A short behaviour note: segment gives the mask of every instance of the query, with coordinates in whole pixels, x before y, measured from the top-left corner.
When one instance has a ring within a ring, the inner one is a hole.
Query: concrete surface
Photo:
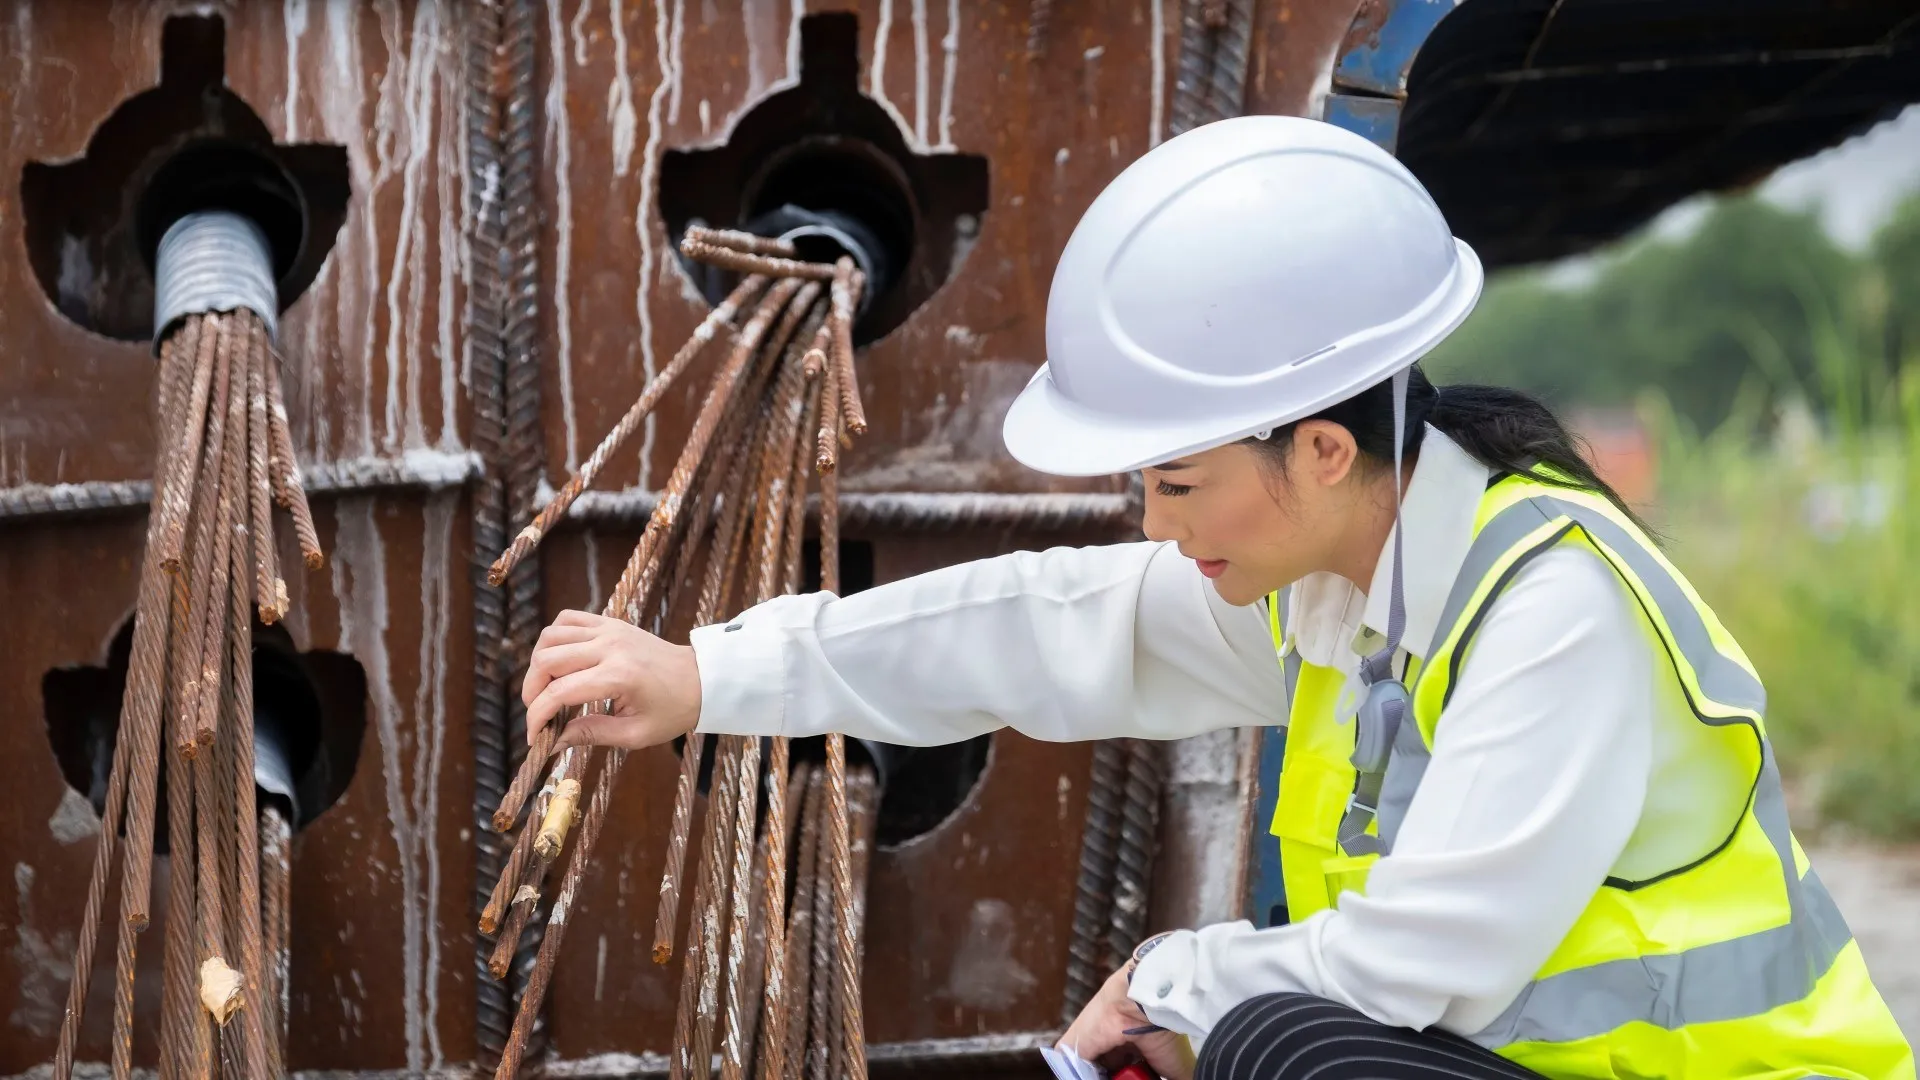
[[[1851,926],[1875,981],[1910,1041],[1920,1039],[1920,847],[1885,847],[1845,841],[1822,841],[1807,846],[1809,858]]]

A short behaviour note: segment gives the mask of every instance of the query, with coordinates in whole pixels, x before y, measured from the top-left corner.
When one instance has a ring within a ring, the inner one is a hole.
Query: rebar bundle
[[[838,534],[836,467],[840,453],[866,426],[854,364],[852,326],[865,280],[851,258],[810,263],[784,242],[731,232],[693,228],[682,243],[687,256],[746,275],[708,315],[594,452],[491,567],[489,580],[504,582],[716,338],[731,340],[708,385],[690,434],[603,613],[660,632],[680,613],[705,626],[729,612],[799,588],[810,487],[819,481],[821,587],[837,592]],[[849,764],[843,737],[828,736],[823,764],[794,766],[784,738],[694,737],[682,749],[652,956],[664,965],[679,951],[683,970],[669,1067],[675,1080],[719,1071],[725,1080],[866,1077],[859,946],[867,866],[879,796],[871,767]],[[554,752],[565,716],[540,731],[493,817],[495,830],[520,830],[480,920],[481,933],[496,938],[488,971],[503,978],[536,907],[551,894],[546,929],[495,1077],[510,1080],[520,1070],[579,887],[599,837],[625,753],[580,746]],[[699,777],[710,752],[711,778],[695,869],[686,875]],[[692,885],[685,943],[677,950],[681,900]],[[557,888],[549,880],[566,853]]]
[[[254,772],[252,646],[253,618],[272,624],[289,606],[273,533],[273,503],[289,512],[306,566],[317,568],[323,560],[292,451],[267,326],[251,310],[185,317],[161,344],[157,402],[158,456],[120,728],[53,1073],[57,1080],[70,1078],[108,880],[123,827],[111,1069],[116,1080],[131,1076],[134,974],[139,936],[149,921],[156,805],[161,776],[165,776],[169,857],[159,1069],[161,1079],[212,1076],[281,1076],[284,904],[286,824],[275,809],[257,814]],[[270,881],[262,897],[261,837],[270,844]]]

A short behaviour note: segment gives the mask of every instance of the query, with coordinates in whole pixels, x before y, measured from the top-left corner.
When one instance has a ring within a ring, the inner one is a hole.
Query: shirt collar
[[[1473,524],[1491,472],[1430,424],[1425,429],[1419,458],[1401,502],[1401,524],[1404,528],[1403,585],[1406,619],[1402,648],[1420,658],[1430,654],[1441,614],[1473,539]],[[1383,645],[1390,612],[1393,543],[1391,532],[1379,556],[1368,590],[1364,593],[1345,579],[1328,572],[1310,574],[1292,589],[1287,622],[1293,643],[1307,663],[1350,668],[1360,653]]]

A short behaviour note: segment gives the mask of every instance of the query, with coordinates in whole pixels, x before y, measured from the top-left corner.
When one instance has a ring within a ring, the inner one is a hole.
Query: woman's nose
[[[1150,491],[1146,494],[1142,522],[1143,533],[1147,539],[1158,542],[1182,541],[1188,538],[1189,532],[1179,514],[1169,505],[1173,500]]]

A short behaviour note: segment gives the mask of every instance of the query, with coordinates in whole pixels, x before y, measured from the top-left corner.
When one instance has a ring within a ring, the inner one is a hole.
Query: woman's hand
[[[1148,1066],[1166,1080],[1191,1080],[1195,1062],[1188,1044],[1179,1034],[1153,1025],[1136,1003],[1128,997],[1128,969],[1124,966],[1112,974],[1055,1045],[1071,1049],[1084,1058],[1111,1070],[1142,1057]]]
[[[611,702],[606,712],[578,716],[560,733],[559,746],[594,745],[639,749],[665,742],[694,730],[701,711],[701,682],[692,647],[673,645],[622,620],[571,610],[563,612],[541,635],[533,653],[523,688],[529,741],[564,708],[598,702]]]

